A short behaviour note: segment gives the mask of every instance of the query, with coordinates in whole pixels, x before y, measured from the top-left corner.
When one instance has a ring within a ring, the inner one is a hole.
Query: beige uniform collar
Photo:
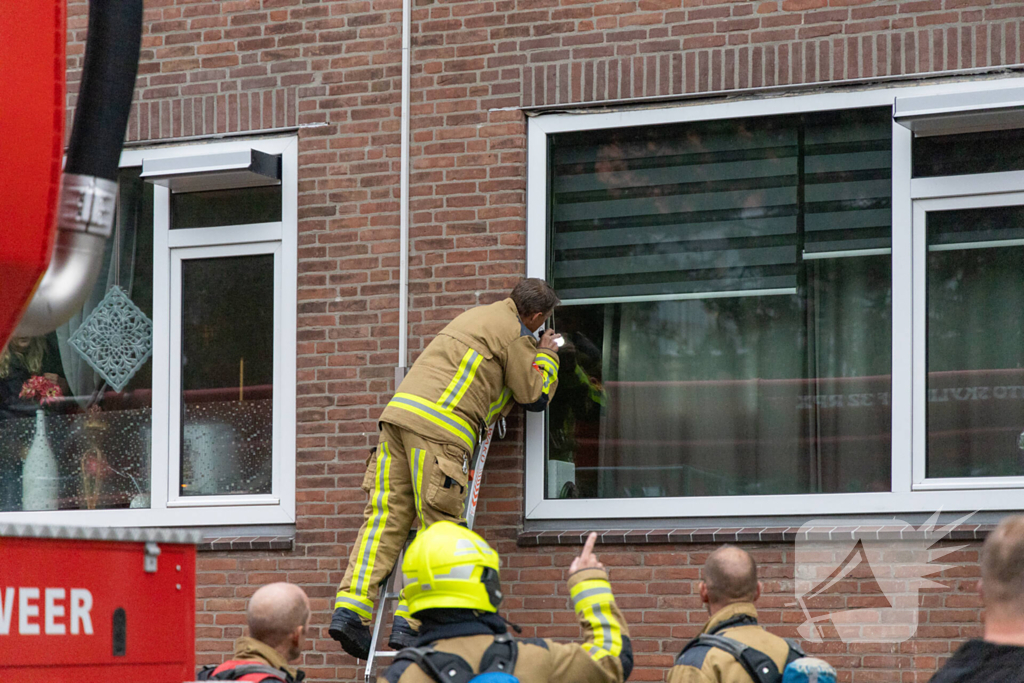
[[[737,616],[742,615],[750,616],[757,619],[757,612],[753,603],[747,602],[737,602],[728,605],[717,612],[713,615],[702,630],[701,633],[709,633],[722,623]]]
[[[297,676],[297,670],[289,665],[281,653],[261,641],[248,637],[239,637],[234,644],[234,654],[233,659],[247,661],[262,661],[274,668],[285,670],[293,678]]]

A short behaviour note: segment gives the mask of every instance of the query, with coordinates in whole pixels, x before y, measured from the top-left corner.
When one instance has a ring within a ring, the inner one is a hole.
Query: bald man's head
[[[309,601],[303,590],[295,585],[281,582],[269,584],[258,589],[250,599],[247,611],[247,620],[251,637],[276,649],[283,644],[295,633],[297,628],[306,626],[310,613]]]
[[[720,605],[742,601],[754,601],[758,593],[757,568],[752,557],[745,551],[735,546],[726,545],[711,553],[704,565],[704,580],[707,590],[709,603]]]
[[[994,609],[1024,617],[1024,516],[1016,515],[1004,518],[986,540],[983,547],[982,568],[982,583],[985,606],[989,609]]]

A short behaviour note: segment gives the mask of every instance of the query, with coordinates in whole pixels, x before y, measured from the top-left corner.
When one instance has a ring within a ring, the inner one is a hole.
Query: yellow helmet
[[[499,556],[482,537],[470,530],[449,521],[439,521],[418,533],[406,552],[402,567],[405,578],[403,593],[411,614],[434,608],[457,608],[496,612],[502,597],[499,579]]]

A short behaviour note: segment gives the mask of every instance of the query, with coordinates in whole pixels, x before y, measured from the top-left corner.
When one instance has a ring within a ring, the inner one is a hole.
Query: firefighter
[[[308,598],[301,588],[293,584],[280,582],[266,585],[258,589],[250,599],[246,614],[250,636],[236,639],[233,658],[218,666],[205,666],[197,676],[198,680],[233,680],[281,683],[302,683],[305,673],[288,665],[297,661],[305,647],[311,611]]]
[[[565,644],[546,639],[515,639],[507,632],[506,622],[496,613],[502,598],[499,576],[499,556],[478,534],[452,523],[441,521],[421,532],[410,546],[402,567],[407,582],[403,590],[410,612],[422,621],[421,632],[413,647],[402,651],[378,683],[430,683],[438,680],[428,672],[444,672],[444,683],[463,683],[479,673],[499,672],[510,675],[522,683],[546,683],[550,681],[571,681],[575,683],[624,683],[632,669],[632,649],[626,625],[615,601],[603,566],[592,553],[597,534],[591,533],[581,553],[570,565],[569,594],[585,635],[583,644]]]
[[[516,402],[533,411],[544,411],[557,386],[559,336],[549,329],[537,340],[534,336],[560,301],[544,280],[529,278],[519,281],[508,299],[466,311],[446,326],[418,358],[381,415],[379,443],[368,461],[362,485],[369,495],[362,526],[352,548],[346,572],[338,590],[329,633],[351,656],[367,659],[371,637],[368,626],[379,584],[391,572],[416,517],[422,529],[439,520],[461,521],[467,489],[470,459],[483,428],[506,414]],[[397,610],[389,644],[398,650],[415,638],[417,625],[401,603]]]
[[[704,580],[699,585],[699,594],[710,616],[699,636],[685,646],[668,675],[668,683],[779,683],[788,664],[802,657],[803,653],[786,640],[770,633],[758,625],[755,603],[760,596],[762,586],[758,580],[756,563],[746,551],[731,545],[724,545],[709,555],[703,568]],[[814,671],[822,672],[831,667],[819,660],[800,659],[811,664]]]

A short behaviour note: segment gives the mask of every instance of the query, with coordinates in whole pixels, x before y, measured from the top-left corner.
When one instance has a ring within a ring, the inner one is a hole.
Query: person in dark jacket
[[[931,679],[931,683],[1005,683],[1024,682],[1024,516],[1014,515],[1003,519],[996,529],[986,540],[983,548],[980,589],[984,606],[984,638],[967,641]]]

